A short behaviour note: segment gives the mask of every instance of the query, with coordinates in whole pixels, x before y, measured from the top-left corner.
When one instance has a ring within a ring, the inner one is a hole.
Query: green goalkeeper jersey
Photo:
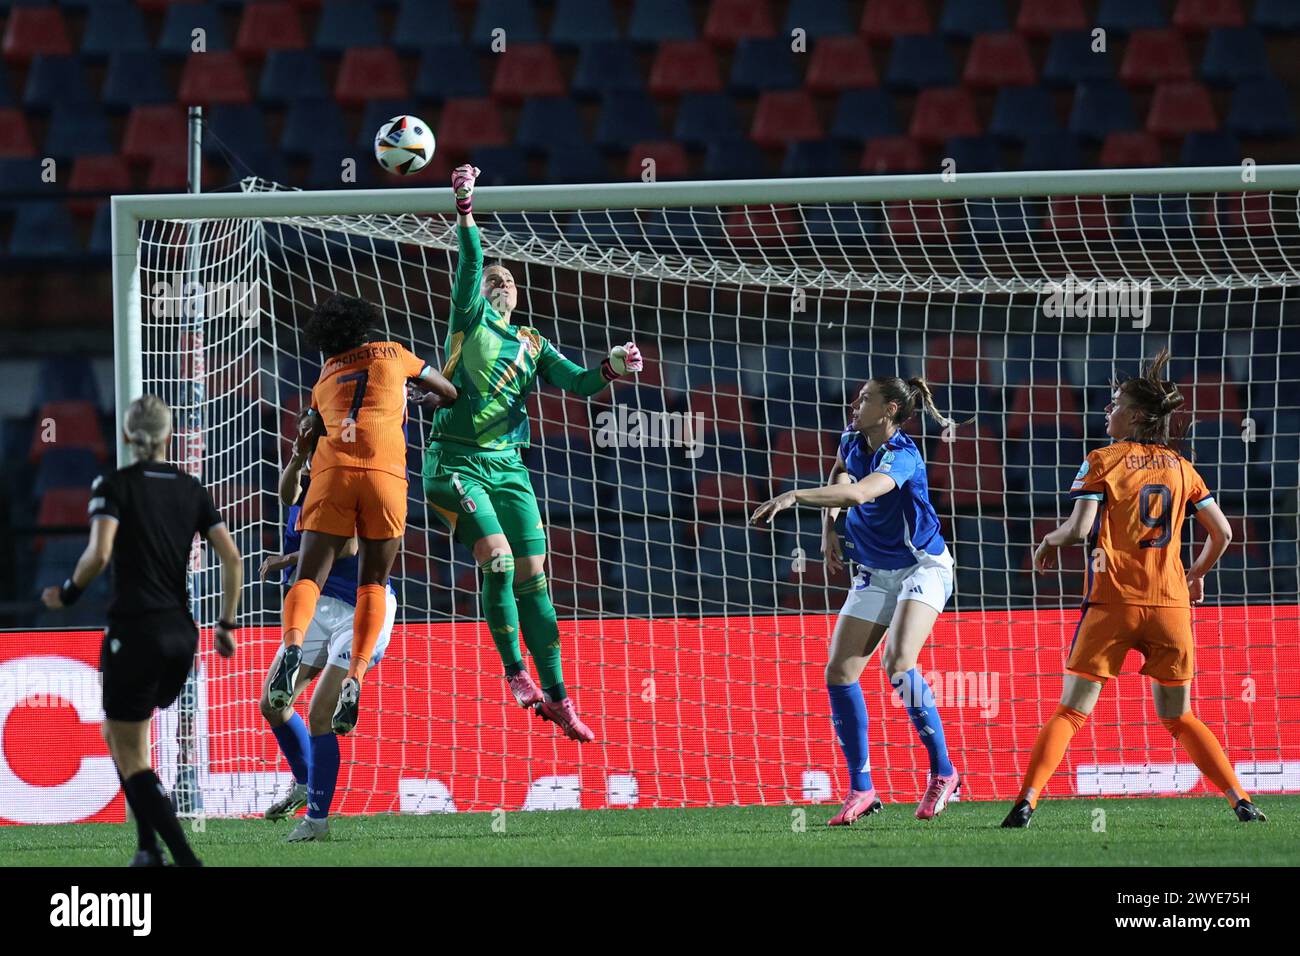
[[[453,404],[434,411],[429,446],[446,441],[487,451],[526,447],[531,443],[526,401],[538,375],[548,383],[578,395],[591,396],[607,385],[599,367],[588,370],[568,360],[535,329],[510,325],[482,295],[483,252],[477,227],[457,226],[459,258],[453,284],[451,319],[445,347],[446,363],[441,373],[455,385],[460,395]]]

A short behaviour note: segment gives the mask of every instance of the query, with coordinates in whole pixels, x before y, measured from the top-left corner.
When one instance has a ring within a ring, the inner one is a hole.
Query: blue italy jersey
[[[865,436],[851,428],[841,435],[839,450],[849,474],[857,481],[876,471],[887,475],[896,483],[895,489],[870,502],[850,508],[846,517],[847,557],[855,563],[879,570],[895,570],[913,566],[927,555],[938,556],[946,550],[937,516],[929,499],[927,475],[919,450],[911,438],[900,430],[874,451],[866,444]]]
[[[359,567],[359,555],[354,555],[347,558],[336,559],[320,594],[335,598],[353,606],[357,603],[357,594]],[[283,538],[283,554],[299,552],[301,541],[301,533],[296,530],[301,507],[296,504],[289,507]],[[283,583],[286,587],[292,583],[295,566],[291,566],[283,571]]]

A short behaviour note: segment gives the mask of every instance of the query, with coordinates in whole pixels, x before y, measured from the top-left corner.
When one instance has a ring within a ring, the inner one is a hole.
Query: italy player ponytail
[[[955,427],[959,424],[969,424],[974,418],[965,423],[960,423],[938,411],[930,385],[921,377],[915,376],[906,380],[896,376],[877,376],[871,380],[877,385],[884,402],[894,402],[899,409],[892,420],[895,426],[900,426],[913,416],[919,406],[936,422],[943,428]]]
[[[1168,348],[1162,348],[1150,364],[1145,367],[1138,376],[1112,382],[1113,388],[1129,398],[1137,412],[1132,438],[1140,441],[1157,442],[1177,449],[1181,444],[1187,430],[1192,423],[1189,414],[1177,414],[1185,406],[1185,400],[1176,384],[1164,377],[1171,357]]]
[[[155,460],[163,458],[171,436],[173,420],[171,410],[163,400],[156,395],[148,394],[135,399],[129,406],[124,421],[124,430],[127,440],[139,460]]]

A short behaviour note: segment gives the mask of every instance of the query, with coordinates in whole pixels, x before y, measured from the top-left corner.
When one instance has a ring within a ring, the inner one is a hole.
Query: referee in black
[[[164,840],[176,865],[199,865],[160,781],[150,765],[150,723],[154,709],[171,705],[181,692],[197,651],[198,632],[188,606],[187,566],[195,532],[205,536],[222,562],[223,610],[215,631],[216,650],[225,658],[235,654],[234,629],[242,582],[241,556],[209,494],[200,482],[164,459],[171,438],[172,414],[165,402],[152,394],[134,400],[126,413],[124,436],[134,451],[136,463],[96,479],[92,487],[90,540],[72,575],[63,585],[45,588],[41,600],[52,610],[71,605],[112,560],[115,580],[100,660],[105,720],[102,727],[137,824],[139,844],[132,866],[160,866],[165,863],[154,833]]]

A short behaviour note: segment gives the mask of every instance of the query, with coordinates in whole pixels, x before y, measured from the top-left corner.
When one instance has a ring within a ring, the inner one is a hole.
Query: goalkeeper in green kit
[[[433,512],[472,553],[481,571],[481,601],[493,641],[502,659],[509,688],[518,704],[557,724],[569,738],[585,743],[594,740],[594,734],[579,718],[563,684],[559,631],[544,572],[546,539],[540,512],[520,450],[530,444],[526,401],[537,378],[577,395],[591,396],[624,374],[642,370],[642,360],[636,344],[615,347],[599,367],[586,370],[563,357],[536,329],[509,324],[519,296],[511,273],[501,264],[484,268],[479,233],[472,216],[472,193],[479,169],[466,165],[454,170],[451,181],[456,195],[459,258],[453,283],[451,315],[442,374],[456,386],[460,397],[454,405],[435,408],[423,468],[424,493]],[[521,661],[520,631],[538,670],[540,690]],[[422,396],[413,392],[412,400],[422,405]]]

